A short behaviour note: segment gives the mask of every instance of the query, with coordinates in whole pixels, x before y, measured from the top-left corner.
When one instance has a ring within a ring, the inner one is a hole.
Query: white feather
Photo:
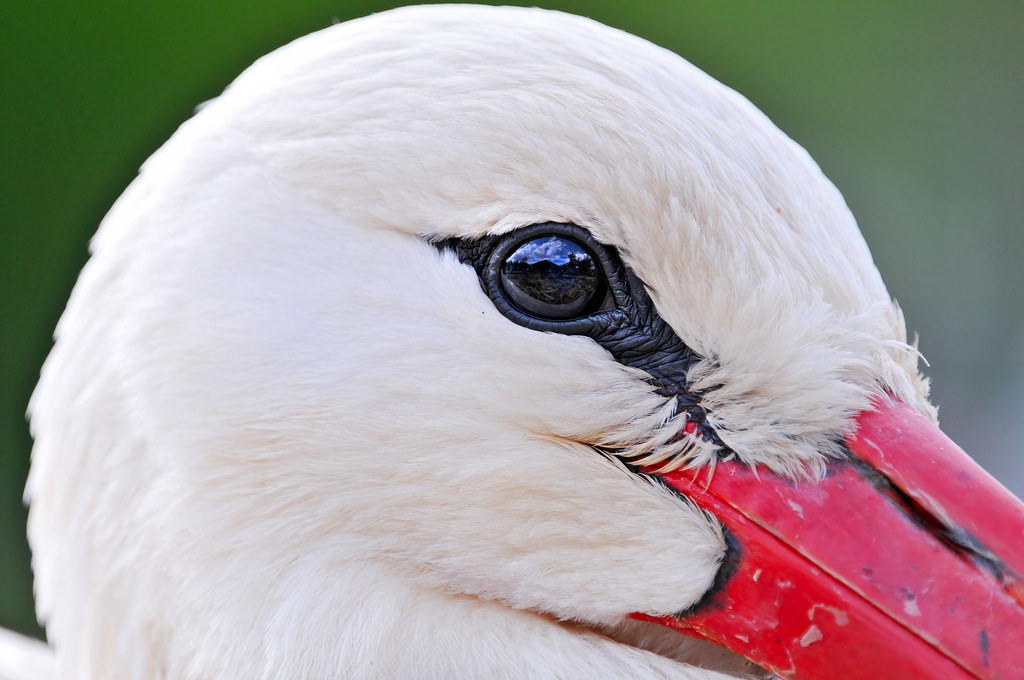
[[[150,160],[104,221],[63,319],[31,407],[35,446],[28,490],[39,607],[66,677],[176,678],[445,677],[725,677],[678,662],[704,653],[624,621],[629,612],[670,613],[689,607],[709,587],[724,549],[718,525],[678,498],[633,476],[591,447],[645,448],[672,409],[642,378],[588,338],[539,333],[514,325],[495,310],[470,269],[426,243],[431,238],[499,233],[543,221],[574,222],[615,248],[647,285],[662,318],[705,359],[693,373],[720,437],[741,459],[794,475],[813,470],[872,396],[886,390],[932,414],[903,326],[844,202],[807,155],[743,99],[666,50],[581,18],[538,10],[451,6],[403,9],[328,28],[264,57],[190,121]],[[718,668],[740,672],[742,662],[717,660]],[[694,462],[709,463],[715,451],[705,445]]]
[[[22,636],[7,630],[0,628],[0,680],[50,680],[56,677],[55,660],[51,650],[42,642]]]

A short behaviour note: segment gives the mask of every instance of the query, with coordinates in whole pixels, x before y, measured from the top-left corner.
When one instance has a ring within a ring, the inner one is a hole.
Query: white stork
[[[746,101],[672,53],[585,19],[536,9],[449,6],[402,9],[343,24],[305,37],[258,61],[155,154],[105,218],[60,325],[30,408],[35,445],[27,492],[39,611],[64,678],[679,678],[707,680],[774,674],[799,678],[1021,678],[1021,630],[1021,506],[946,447],[903,325],[842,197],[805,153]]]

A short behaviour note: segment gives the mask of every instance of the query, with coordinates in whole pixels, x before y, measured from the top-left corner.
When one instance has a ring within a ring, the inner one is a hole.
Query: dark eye
[[[522,243],[500,263],[499,275],[502,290],[510,302],[522,312],[542,319],[553,320],[566,320],[575,319],[593,312],[600,308],[606,297],[607,285],[602,268],[596,257],[578,242],[565,236],[549,234],[533,238]]]
[[[599,241],[586,229],[571,223],[544,222],[522,227],[513,231],[474,238],[451,238],[434,242],[438,249],[452,251],[458,259],[474,268],[479,276],[481,286],[499,312],[514,323],[530,329],[572,335],[592,335],[604,329],[620,327],[625,318],[623,309],[631,305],[633,276],[621,261],[615,248]],[[642,294],[642,285],[637,279],[635,285]]]

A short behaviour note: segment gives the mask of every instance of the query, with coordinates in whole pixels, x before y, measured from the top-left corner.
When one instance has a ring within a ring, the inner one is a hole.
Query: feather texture
[[[588,338],[541,333],[516,326],[497,313],[469,268],[429,245],[428,239],[500,233],[544,221],[573,222],[621,252],[677,335],[705,358],[692,373],[717,434],[737,457],[790,475],[813,474],[872,396],[887,391],[933,415],[903,326],[844,201],[807,155],[742,98],[667,51],[588,20],[542,10],[453,6],[402,9],[339,25],[296,41],[257,62],[153,156],[101,225],[30,406],[35,446],[28,490],[39,607],[67,678],[524,677],[719,678],[695,666],[707,651],[682,637],[670,643],[623,618],[631,612],[672,613],[693,605],[710,586],[725,548],[718,524],[684,501],[607,460],[594,447],[630,449],[661,461],[672,410],[637,370],[622,366]],[[718,451],[697,445],[689,462],[711,465]],[[722,672],[745,673],[742,660],[715,658]]]

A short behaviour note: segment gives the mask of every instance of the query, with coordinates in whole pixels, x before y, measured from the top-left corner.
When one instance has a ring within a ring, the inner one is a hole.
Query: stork
[[[38,605],[63,678],[738,678],[1021,678],[1022,588],[1023,507],[940,435],[915,350],[842,197],[805,153],[744,99],[664,49],[582,18],[535,9],[446,6],[401,9],[331,27],[282,48],[255,63],[152,156],[101,224],[30,405],[34,450],[27,491]]]

